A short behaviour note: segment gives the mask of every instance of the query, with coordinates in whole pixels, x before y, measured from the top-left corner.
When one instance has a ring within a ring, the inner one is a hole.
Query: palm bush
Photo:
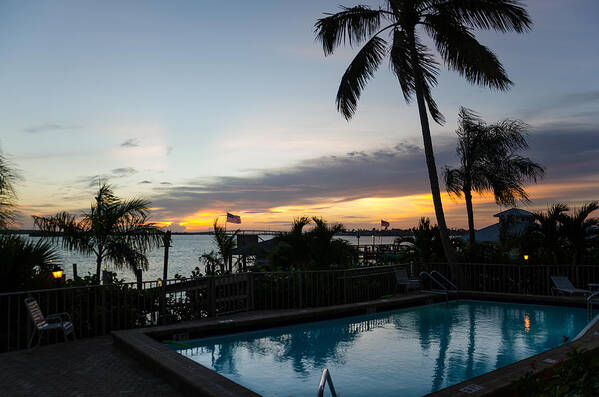
[[[226,229],[218,224],[218,218],[215,219],[213,224],[214,234],[214,241],[217,246],[217,251],[213,250],[200,256],[200,261],[204,263],[208,274],[214,275],[219,274],[224,274],[232,272],[232,254],[236,244],[235,240],[239,230],[234,231],[232,234],[227,233]],[[227,265],[231,266],[227,270]]]
[[[289,233],[282,234],[276,237],[277,241],[276,249],[269,255],[269,265],[275,269],[300,269],[304,270],[315,269],[344,268],[353,266],[356,254],[350,243],[333,237],[344,229],[343,224],[330,224],[318,217],[309,218],[301,217],[294,220],[292,227]],[[304,228],[314,221],[315,226],[310,230],[304,232]]]
[[[51,276],[52,262],[58,259],[57,253],[50,243],[40,240],[34,242],[17,235],[6,234],[0,236],[0,292],[14,291],[52,287],[54,281]]]
[[[361,93],[383,61],[388,55],[391,70],[397,77],[405,100],[409,102],[415,97],[418,106],[428,173],[437,221],[446,258],[450,262],[454,262],[453,250],[450,244],[443,209],[428,118],[429,113],[435,122],[441,124],[445,120],[432,96],[432,89],[437,83],[439,63],[422,38],[427,34],[432,40],[442,60],[449,69],[456,71],[471,83],[505,91],[512,85],[500,61],[490,49],[478,42],[474,34],[474,29],[521,33],[531,29],[532,22],[523,4],[517,0],[385,0],[383,8],[375,9],[366,6],[342,7],[341,11],[318,19],[315,26],[316,39],[322,44],[325,56],[332,54],[339,47],[346,44],[353,46],[362,45],[342,77],[336,98],[337,108],[348,121],[355,113]],[[389,39],[382,38],[385,33]]]

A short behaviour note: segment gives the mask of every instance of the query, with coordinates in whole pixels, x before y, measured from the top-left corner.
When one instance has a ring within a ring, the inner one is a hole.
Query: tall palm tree
[[[14,220],[16,200],[16,195],[14,187],[14,184],[18,178],[18,174],[4,155],[0,152],[0,229],[6,229],[10,223]]]
[[[457,136],[458,136],[457,153],[460,163],[458,168],[451,169],[446,167],[444,172],[446,188],[449,194],[459,197],[464,196],[467,210],[469,231],[469,240],[472,245],[475,241],[475,235],[472,193],[484,194],[489,191],[493,192],[496,203],[500,205],[514,205],[517,200],[528,201],[528,196],[525,189],[525,184],[529,182],[535,182],[545,174],[542,166],[527,158],[517,155],[516,151],[528,148],[526,137],[528,126],[519,120],[506,119],[497,123],[488,125],[472,111],[462,107],[459,114]]]
[[[329,14],[315,22],[316,39],[322,43],[325,56],[333,53],[336,48],[347,43],[352,46],[364,43],[342,77],[336,100],[338,110],[349,120],[354,114],[362,91],[382,62],[384,57],[389,54],[391,70],[397,77],[406,102],[410,102],[415,94],[418,107],[422,131],[426,161],[437,221],[446,258],[451,263],[455,262],[453,249],[450,244],[442,204],[427,111],[436,122],[441,124],[445,121],[432,96],[431,88],[436,85],[439,65],[421,38],[422,33],[428,34],[432,39],[442,59],[448,68],[456,71],[472,83],[506,91],[512,84],[500,62],[492,51],[477,41],[473,33],[474,29],[494,30],[501,32],[514,31],[520,33],[531,29],[532,22],[525,8],[519,0],[384,0],[385,8],[373,9],[367,6],[343,7],[339,13]],[[382,37],[385,32],[390,36],[391,44]]]
[[[118,268],[128,267],[133,270],[141,269],[147,270],[149,264],[145,253],[151,248],[158,247],[162,240],[162,231],[154,224],[149,221],[149,201],[138,198],[123,200],[114,195],[112,188],[104,183],[99,189],[89,212],[85,212],[80,219],[73,215],[66,212],[61,212],[52,217],[33,217],[36,225],[43,231],[50,233],[50,238],[60,241],[63,248],[85,254],[96,256],[96,277],[99,284],[101,268],[104,262],[109,262]]]
[[[567,214],[563,214],[561,218],[561,233],[569,242],[573,251],[572,264],[575,265],[581,260],[589,243],[589,238],[593,232],[592,229],[599,225],[599,218],[589,218],[591,213],[599,209],[599,201],[593,201],[583,205],[571,215]]]
[[[538,240],[544,251],[550,255],[554,264],[559,264],[559,253],[563,250],[561,249],[562,237],[560,227],[560,222],[564,215],[569,209],[567,205],[563,203],[557,203],[548,208],[547,212],[537,212],[533,213],[535,221],[534,229],[532,230],[533,236],[539,236]]]

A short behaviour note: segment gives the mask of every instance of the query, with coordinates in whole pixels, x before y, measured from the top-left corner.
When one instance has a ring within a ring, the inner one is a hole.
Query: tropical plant
[[[560,222],[563,218],[565,212],[569,210],[568,206],[563,203],[555,203],[545,212],[537,212],[533,213],[535,223],[530,233],[531,240],[534,240],[540,247],[542,251],[538,256],[543,256],[546,254],[554,264],[558,264],[564,241],[560,228]]]
[[[529,201],[524,185],[529,182],[535,182],[544,175],[543,167],[528,158],[518,155],[517,151],[526,149],[528,145],[525,137],[528,127],[525,123],[519,120],[506,119],[494,124],[487,124],[471,110],[461,107],[459,114],[458,129],[456,133],[458,137],[457,152],[460,164],[457,168],[445,168],[445,182],[448,193],[460,197],[464,196],[467,210],[469,233],[469,240],[472,245],[475,241],[475,233],[472,195],[473,191],[482,195],[492,190],[497,205],[514,205],[518,200]]]
[[[334,267],[349,267],[354,263],[355,251],[349,242],[334,237],[345,228],[340,223],[330,224],[318,217],[301,217],[294,219],[290,232],[282,234],[276,237],[277,241],[276,247],[269,257],[269,263],[273,268],[296,269],[328,269]],[[303,229],[312,222],[316,225],[307,232]]]
[[[14,187],[14,184],[18,178],[18,174],[4,155],[0,152],[0,229],[6,229],[10,223],[14,220],[16,200],[16,195]]]
[[[443,209],[428,119],[427,109],[434,121],[441,124],[445,121],[433,98],[431,90],[437,83],[439,64],[421,38],[420,28],[431,37],[444,63],[451,69],[456,71],[472,83],[506,91],[512,84],[499,60],[491,50],[478,42],[473,33],[473,29],[492,30],[503,32],[513,31],[521,33],[530,29],[532,22],[525,8],[519,0],[385,0],[385,8],[373,9],[367,6],[343,7],[341,11],[318,19],[315,25],[316,39],[322,43],[325,56],[333,53],[338,47],[347,43],[352,46],[364,43],[342,77],[336,100],[338,109],[348,121],[354,114],[362,91],[382,62],[384,57],[389,54],[391,70],[397,76],[405,100],[409,102],[416,97],[420,118],[428,173],[437,221],[446,258],[450,262],[454,262],[453,250],[450,245]],[[389,33],[391,44],[380,35],[384,33]]]
[[[593,201],[585,204],[571,214],[562,214],[561,219],[561,226],[560,231],[569,243],[572,253],[572,264],[576,265],[582,260],[586,250],[590,243],[592,235],[597,233],[596,227],[599,226],[599,218],[591,218],[590,214],[599,208],[599,201]]]
[[[214,275],[218,273],[223,274],[228,272],[232,272],[232,252],[236,245],[235,241],[236,237],[240,230],[237,230],[230,234],[226,230],[226,229],[218,224],[218,218],[216,218],[213,223],[214,235],[214,241],[217,247],[217,251],[213,250],[200,256],[200,260],[206,265],[206,273]],[[229,265],[229,269],[227,271],[227,265]]]
[[[102,264],[107,262],[118,268],[127,267],[134,271],[139,269],[147,270],[149,264],[146,254],[148,250],[158,246],[162,241],[162,231],[153,223],[149,222],[149,201],[139,198],[123,200],[114,195],[112,188],[104,183],[99,189],[89,212],[85,212],[80,219],[73,215],[66,212],[61,212],[52,217],[42,217],[34,216],[34,222],[42,231],[49,233],[46,237],[62,245],[64,249],[90,255],[96,255],[96,276],[99,283]]]
[[[434,259],[436,260],[440,260],[444,254],[441,242],[440,231],[437,225],[431,225],[430,219],[427,217],[421,217],[417,226],[410,229],[412,233],[412,237],[405,237],[400,240],[410,242],[412,242],[415,253],[415,259],[425,262],[429,262]]]
[[[0,292],[53,287],[53,282],[51,272],[53,266],[52,261],[58,260],[57,253],[50,243],[40,240],[34,242],[17,235],[10,234],[0,235]]]

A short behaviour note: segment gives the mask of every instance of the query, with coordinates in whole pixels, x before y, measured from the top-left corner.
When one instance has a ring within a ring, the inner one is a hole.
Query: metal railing
[[[117,330],[157,325],[162,322],[193,320],[252,310],[271,310],[326,306],[360,302],[379,298],[398,292],[393,272],[398,266],[380,266],[351,269],[312,271],[241,273],[210,277],[137,282],[120,284],[100,285],[0,293],[0,352],[25,348],[27,337],[31,331],[24,303],[25,297],[34,297],[38,302],[43,313],[47,315],[60,312],[67,312],[71,314],[78,338],[101,336]],[[51,334],[46,342],[60,341]]]
[[[591,265],[548,265],[492,264],[462,263],[454,265],[455,273],[447,263],[421,263],[413,265],[416,275],[423,271],[431,272],[435,270],[444,274],[458,286],[461,291],[468,290],[486,292],[511,293],[552,296],[552,287],[551,276],[566,276],[576,287],[586,289],[588,283],[599,282],[599,266]]]
[[[325,368],[322,373],[318,388],[317,395],[317,397],[323,397],[326,384],[328,383],[330,392],[331,391],[331,396],[335,397],[337,396],[332,380],[330,373],[327,368]]]
[[[393,272],[404,265],[392,265],[328,270],[239,273],[220,276],[140,282],[0,293],[0,352],[20,349],[25,347],[29,329],[28,319],[23,300],[31,295],[37,300],[43,313],[70,312],[78,337],[93,337],[107,334],[114,330],[151,326],[159,323],[199,319],[243,311],[291,309],[355,303],[376,299],[400,292]],[[527,265],[459,264],[452,269],[445,263],[410,264],[408,271],[412,277],[423,272],[438,272],[443,274],[462,290],[543,295],[551,295],[551,276],[566,276],[578,287],[584,288],[589,283],[599,281],[599,266],[551,265],[547,266]],[[50,336],[49,343],[59,340]]]

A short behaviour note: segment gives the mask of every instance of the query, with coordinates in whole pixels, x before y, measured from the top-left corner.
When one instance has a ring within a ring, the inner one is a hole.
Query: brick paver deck
[[[181,396],[172,386],[143,367],[135,360],[115,346],[110,336],[79,340],[74,342],[43,346],[32,352],[20,351],[0,354],[0,396],[127,396]]]

